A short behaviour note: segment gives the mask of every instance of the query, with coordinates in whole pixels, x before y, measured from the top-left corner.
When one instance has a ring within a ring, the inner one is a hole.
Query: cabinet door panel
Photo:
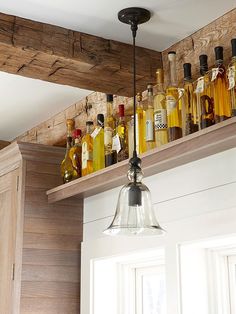
[[[14,278],[13,278],[15,255],[16,228],[16,224],[17,184],[17,170],[0,177],[0,313],[9,314],[13,311],[12,307],[13,303],[13,282]]]

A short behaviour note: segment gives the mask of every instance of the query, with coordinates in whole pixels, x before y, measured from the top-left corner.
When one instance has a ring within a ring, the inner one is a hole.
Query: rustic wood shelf
[[[185,137],[170,143],[169,143],[158,149],[154,149],[142,155],[142,166],[145,176],[153,175],[164,171],[205,157],[236,147],[236,116],[223,122]],[[126,160],[82,178],[77,179],[73,181],[50,190],[47,193],[49,203],[51,203],[74,196],[81,198],[85,198],[116,187],[121,185],[127,182],[126,175],[128,167],[128,160]]]

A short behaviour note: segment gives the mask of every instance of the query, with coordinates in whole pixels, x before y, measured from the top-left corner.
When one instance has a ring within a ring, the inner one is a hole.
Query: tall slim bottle
[[[124,105],[120,103],[119,108],[119,118],[116,130],[117,137],[118,141],[118,145],[117,156],[118,162],[128,159],[129,155],[128,146],[128,131],[125,119],[124,109]]]
[[[147,99],[147,108],[145,112],[146,133],[145,137],[146,143],[146,149],[149,150],[155,148],[155,141],[154,122],[154,104],[153,89],[153,85],[151,84],[150,83],[147,87],[148,92]]]
[[[182,137],[182,120],[180,107],[179,96],[176,67],[176,52],[173,51],[168,53],[168,57],[170,70],[170,81],[168,86],[166,90],[166,101],[167,113],[168,129],[168,133],[169,141],[172,141],[178,139]]]
[[[231,62],[229,66],[228,73],[229,85],[230,93],[231,111],[231,116],[236,116],[236,83],[235,85],[236,77],[236,38],[235,38],[231,40],[232,50],[232,57]]]
[[[77,173],[73,166],[72,161],[70,157],[70,150],[72,146],[72,133],[74,129],[74,120],[71,119],[67,119],[66,123],[67,127],[67,140],[65,157],[62,162],[61,165],[61,174],[63,181],[63,183],[65,183],[69,182],[74,179],[77,178]]]
[[[213,87],[210,74],[208,70],[208,56],[204,54],[203,54],[199,56],[200,66],[200,76],[197,81],[197,84],[195,92],[197,97],[197,107],[200,114],[200,129],[203,129],[212,125],[214,125],[215,121],[214,112],[214,106]]]
[[[216,67],[212,69],[212,78],[214,94],[214,100],[215,118],[215,122],[217,123],[225,120],[231,117],[231,113],[230,96],[228,88],[228,83],[225,66],[224,67],[223,60],[223,47],[219,46],[215,47],[215,51]]]
[[[132,114],[130,121],[128,123],[128,144],[129,158],[132,158],[133,157],[134,143],[133,139],[134,135],[133,129],[134,127],[134,117]],[[136,131],[136,141],[138,144],[138,138],[137,134],[138,134]]]
[[[97,117],[97,125],[95,129],[91,135],[93,139],[93,170],[94,172],[104,168],[105,166],[105,160],[104,141],[104,115],[102,114],[98,114]]]
[[[164,89],[164,73],[163,69],[157,69],[156,74],[157,81],[156,88],[156,94],[154,97],[154,115],[155,135],[155,139],[156,147],[159,147],[167,143],[168,143],[168,139],[167,120],[166,99],[166,97]]]
[[[186,135],[193,133],[199,130],[199,126],[200,122],[199,112],[197,109],[197,105],[196,94],[194,93],[194,89],[191,71],[191,64],[189,63],[185,63],[184,65],[183,63],[184,73],[184,89],[182,113],[183,125],[183,134]]]
[[[142,101],[142,97],[141,93],[138,93],[137,96],[137,100],[136,119],[136,123],[137,141],[137,150],[138,154],[141,154],[145,152],[146,151],[145,130],[145,113],[143,107]]]
[[[89,174],[93,172],[93,139],[91,135],[93,131],[93,122],[91,121],[87,121],[86,124],[86,134],[83,136],[82,141],[82,176],[84,176]]]
[[[113,95],[109,94],[107,94],[107,110],[104,125],[104,135],[105,155],[105,166],[107,167],[117,162],[117,152],[112,150],[113,138],[114,134],[115,136],[116,122],[113,113]]]
[[[69,154],[72,161],[73,168],[75,169],[77,173],[77,177],[81,177],[82,165],[82,150],[81,135],[82,133],[80,129],[75,129],[73,132],[73,134],[74,144],[70,150]]]

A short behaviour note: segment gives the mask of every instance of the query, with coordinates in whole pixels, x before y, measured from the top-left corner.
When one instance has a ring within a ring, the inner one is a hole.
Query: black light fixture
[[[131,25],[131,28],[133,40],[133,104],[134,126],[134,146],[133,157],[129,160],[130,168],[127,175],[130,182],[122,187],[119,196],[115,215],[111,224],[104,232],[105,234],[112,235],[160,235],[164,233],[164,231],[160,226],[157,221],[152,207],[151,194],[149,190],[141,181],[143,177],[141,166],[141,159],[138,157],[136,147],[136,67],[136,36],[138,28],[138,25],[147,22],[151,16],[150,11],[143,8],[133,7],[121,10],[118,14],[118,19],[123,23]]]

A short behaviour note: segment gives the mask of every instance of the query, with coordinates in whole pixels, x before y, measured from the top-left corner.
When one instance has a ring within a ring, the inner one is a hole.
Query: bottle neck
[[[208,70],[208,66],[206,65],[204,66],[200,66],[200,75],[203,76],[206,74],[207,74]]]
[[[86,134],[91,134],[93,130],[93,126],[91,125],[87,125],[86,128]]]
[[[113,102],[107,102],[107,116],[112,116],[113,114]]]
[[[148,99],[147,97],[148,104],[148,108],[153,108],[153,91],[154,90],[148,92]]]
[[[231,62],[234,64],[236,63],[236,56],[232,56]]]
[[[170,85],[172,86],[176,86],[176,87],[178,86],[177,79],[176,63],[176,59],[175,56],[171,58],[173,59],[169,61],[170,73]]]
[[[74,141],[75,145],[77,145],[81,144],[81,137],[76,137]]]
[[[218,67],[223,65],[223,61],[224,60],[220,59],[215,61],[215,65]]]
[[[159,93],[164,93],[164,83],[162,82],[157,82],[156,87],[156,92]]]
[[[67,149],[70,149],[72,146],[72,140],[73,142],[72,134],[72,126],[68,126],[67,129],[67,146],[66,144]]]

